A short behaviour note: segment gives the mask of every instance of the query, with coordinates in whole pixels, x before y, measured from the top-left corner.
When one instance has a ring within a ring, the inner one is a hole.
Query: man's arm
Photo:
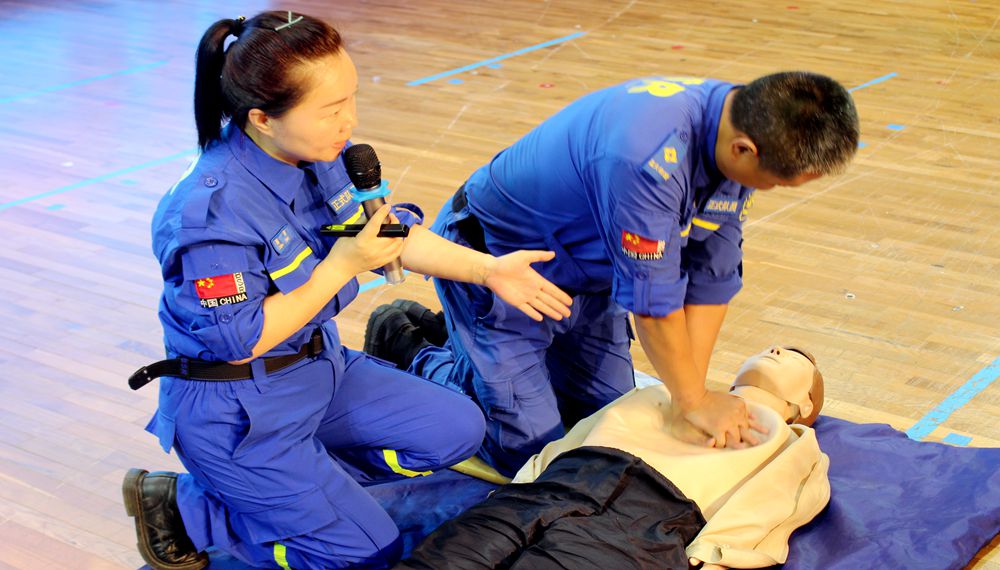
[[[707,390],[705,386],[705,374],[700,368],[707,370],[708,359],[724,313],[724,309],[695,310],[689,325],[686,310],[681,308],[663,317],[635,316],[637,334],[645,352],[661,380],[670,392],[678,415],[714,439],[708,443],[719,447],[743,447],[757,443],[756,438],[752,435],[745,405],[741,399],[731,395]],[[704,444],[705,440],[699,441],[686,438],[690,443]],[[704,328],[714,328],[714,335]],[[697,345],[699,352],[694,353]]]
[[[692,354],[701,377],[706,378],[713,349],[728,308],[726,304],[718,305],[685,305],[684,309],[687,325],[687,329],[691,344]]]

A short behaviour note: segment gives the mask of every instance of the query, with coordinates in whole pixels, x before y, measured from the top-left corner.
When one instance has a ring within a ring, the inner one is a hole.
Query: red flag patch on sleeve
[[[196,292],[203,307],[216,307],[222,305],[239,303],[247,300],[246,288],[242,273],[235,273],[199,279],[195,281]]]
[[[623,230],[621,240],[623,253],[630,258],[640,260],[657,260],[663,257],[665,246],[665,241],[649,239],[634,233]]]

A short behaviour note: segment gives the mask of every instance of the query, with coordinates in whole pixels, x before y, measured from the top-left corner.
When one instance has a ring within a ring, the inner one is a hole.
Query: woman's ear
[[[269,115],[259,109],[255,108],[249,111],[247,118],[247,123],[260,133],[269,136],[273,136],[273,131]]]

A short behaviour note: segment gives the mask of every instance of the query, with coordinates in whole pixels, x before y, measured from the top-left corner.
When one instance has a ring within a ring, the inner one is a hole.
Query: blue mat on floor
[[[821,448],[830,456],[831,503],[819,516],[792,536],[789,558],[783,569],[919,568],[925,570],[964,568],[976,553],[1000,532],[1000,449],[963,448],[940,444],[915,442],[885,424],[858,424],[822,416],[815,425]],[[406,553],[439,524],[485,498],[495,486],[448,470],[427,477],[372,486],[368,489],[388,511],[403,532]],[[210,569],[245,570],[249,567],[225,555],[215,553]]]

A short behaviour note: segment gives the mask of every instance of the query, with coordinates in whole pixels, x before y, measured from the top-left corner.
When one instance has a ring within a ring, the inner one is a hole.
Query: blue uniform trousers
[[[501,473],[512,475],[548,442],[563,436],[566,427],[591,414],[634,387],[634,373],[629,349],[630,335],[627,311],[612,301],[609,294],[575,295],[571,316],[560,321],[547,319],[537,323],[484,287],[436,278],[435,283],[443,307],[450,337],[444,348],[427,347],[417,355],[410,367],[411,372],[475,397],[486,415],[487,423],[486,437],[479,455]],[[451,204],[447,201],[434,225],[435,232],[452,241],[468,245],[456,229]]]
[[[199,550],[214,546],[252,565],[264,568],[322,569],[351,567],[380,568],[392,565],[401,553],[396,525],[363,487],[366,483],[420,475],[458,462],[473,455],[483,439],[483,416],[470,399],[334,343],[320,357],[306,360],[269,376],[255,363],[255,379],[231,382],[198,382],[162,379],[160,408],[149,427],[167,450],[172,446],[189,472],[178,478],[178,502],[187,532]]]

